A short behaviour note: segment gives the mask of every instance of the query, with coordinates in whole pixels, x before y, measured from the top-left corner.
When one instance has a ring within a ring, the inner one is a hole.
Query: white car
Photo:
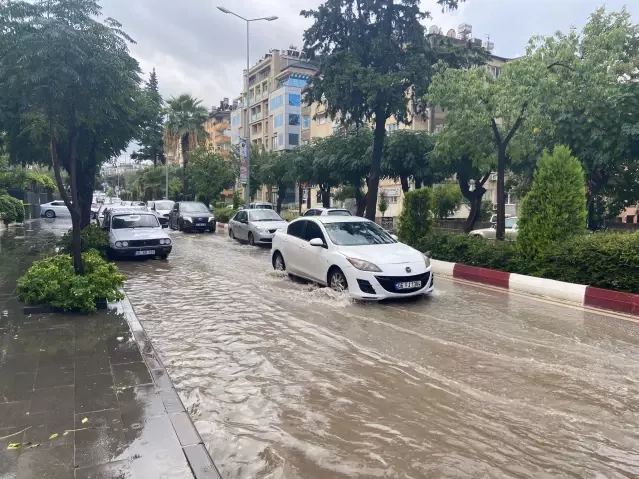
[[[155,214],[151,212],[140,210],[129,209],[116,209],[108,211],[105,216],[103,229],[107,230],[109,235],[109,257],[114,258],[137,257],[159,257],[166,260],[172,249],[171,240],[160,224]]]
[[[70,217],[70,213],[63,200],[58,200],[47,203],[40,204],[40,216],[48,218],[65,217]]]
[[[293,275],[305,278],[339,291],[347,290],[352,298],[376,300],[413,296],[430,293],[434,290],[430,260],[427,256],[407,245],[401,243],[375,223],[366,219],[352,216],[316,216],[299,218],[290,223],[286,229],[275,231],[272,246],[272,265],[277,270],[284,270]]]
[[[352,216],[349,210],[344,208],[329,208],[318,207],[307,210],[303,216],[307,217],[310,216],[322,216],[326,215],[333,216]]]

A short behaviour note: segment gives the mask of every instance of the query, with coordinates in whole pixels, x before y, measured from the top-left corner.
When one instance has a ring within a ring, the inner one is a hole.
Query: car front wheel
[[[277,252],[276,252],[273,259],[273,266],[276,271],[285,271],[286,269],[284,259],[281,253]]]
[[[45,212],[45,217],[48,218],[55,218],[55,212],[52,210],[48,210],[46,211]]]
[[[254,237],[252,233],[249,233],[248,236],[248,241],[249,245],[254,246],[255,246],[255,244]]]
[[[346,278],[342,270],[338,268],[333,268],[329,274],[328,283],[329,287],[335,291],[342,292],[348,290],[348,283]]]

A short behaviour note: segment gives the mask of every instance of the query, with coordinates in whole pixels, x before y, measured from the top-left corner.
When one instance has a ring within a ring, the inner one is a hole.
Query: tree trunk
[[[300,183],[298,183],[298,213],[301,217],[302,212],[303,196],[303,191],[302,184]]]
[[[400,179],[402,190],[404,194],[408,192],[409,190],[408,176],[403,175],[399,177],[401,178]]]
[[[187,194],[188,196],[188,177],[187,170],[188,160],[189,142],[189,138],[188,134],[181,137],[181,146],[183,161],[183,199],[188,199]]]
[[[276,204],[276,210],[278,214],[280,214],[282,205],[285,198],[286,192],[286,186],[282,185],[278,185],[277,199]]]
[[[366,208],[367,202],[367,193],[362,196],[360,187],[355,190],[356,210],[356,215],[362,217],[364,216]]]
[[[419,177],[415,177],[414,179],[415,185],[415,189],[419,189],[422,188],[423,182],[423,180]]]
[[[78,163],[77,168],[77,175],[80,181],[78,183],[78,203],[80,210],[80,226],[82,230],[91,223],[91,206],[93,197],[93,193],[95,185],[96,169],[97,168],[96,157],[97,139],[94,139],[87,163]]]
[[[312,203],[311,194],[312,190],[310,186],[309,186],[307,190],[307,209],[309,209],[312,207]]]
[[[377,207],[377,200],[380,176],[381,168],[381,161],[386,131],[385,126],[386,117],[383,115],[376,113],[372,153],[371,170],[368,181],[367,203],[366,210],[366,218],[375,222]]]
[[[490,171],[488,172],[480,179],[475,179],[475,188],[471,192],[469,185],[469,178],[463,169],[460,168],[457,172],[457,177],[462,195],[470,202],[470,211],[464,226],[464,232],[468,233],[474,229],[475,224],[480,217],[482,201],[486,190],[484,186],[490,175]]]
[[[505,234],[505,176],[506,154],[505,146],[500,146],[498,149],[497,186],[497,214],[496,237],[497,240],[504,240]]]
[[[329,208],[330,206],[330,187],[326,187],[326,189],[322,188],[321,187],[322,204],[324,208]]]

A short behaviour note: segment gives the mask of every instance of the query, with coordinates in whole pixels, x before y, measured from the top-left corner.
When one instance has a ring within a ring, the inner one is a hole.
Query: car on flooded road
[[[147,202],[147,208],[156,213],[157,216],[160,223],[163,227],[168,227],[169,215],[175,204],[175,202],[170,200],[155,200]]]
[[[168,224],[170,229],[176,229],[180,231],[188,231],[215,232],[216,228],[216,223],[214,215],[210,211],[203,203],[192,201],[183,201],[181,202],[176,202],[170,212]]]
[[[251,245],[262,245],[271,244],[274,233],[281,228],[286,228],[288,224],[280,215],[273,210],[267,209],[259,209],[249,210],[248,209],[237,212],[228,224],[229,238],[246,241]]]
[[[103,229],[107,230],[109,237],[109,246],[108,253],[110,258],[159,257],[165,260],[172,250],[171,240],[160,224],[155,214],[149,211],[126,209],[114,209],[107,212],[105,216]]]
[[[355,299],[376,300],[414,296],[431,293],[434,289],[432,271],[429,258],[415,249],[398,241],[374,222],[353,216],[318,216],[300,218],[289,223],[286,230],[277,230],[273,237],[271,259],[274,268],[328,286],[337,291],[346,291]]]
[[[48,203],[40,204],[40,216],[47,218],[66,217],[70,217],[70,212],[63,200],[57,200]]]

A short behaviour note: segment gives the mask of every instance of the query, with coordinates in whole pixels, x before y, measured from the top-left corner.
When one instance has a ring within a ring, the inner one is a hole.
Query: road
[[[268,250],[234,243],[224,235],[192,235],[172,231],[174,248],[170,260],[122,263],[123,270],[130,275],[125,289],[224,477],[229,478],[390,478],[569,477],[639,477],[639,324],[603,314],[436,277],[436,292],[432,298],[381,304],[352,302],[344,295],[291,279],[271,269]]]

